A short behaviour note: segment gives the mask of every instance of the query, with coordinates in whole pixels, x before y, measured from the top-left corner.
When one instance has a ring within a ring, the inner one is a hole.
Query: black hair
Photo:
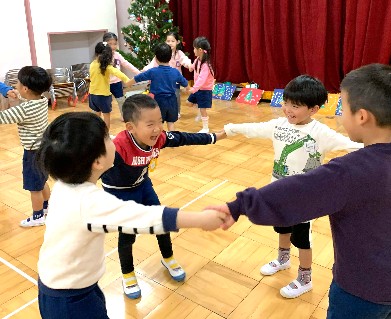
[[[72,112],[62,114],[51,123],[43,134],[42,142],[37,152],[36,158],[38,165],[55,179],[71,184],[80,184],[88,180],[91,175],[93,162],[101,156],[106,154],[105,139],[109,137],[107,127],[102,119],[93,113],[87,112]]]
[[[52,83],[52,79],[45,69],[37,66],[25,66],[19,70],[18,75],[18,79],[21,84],[25,86],[30,90],[34,92],[39,95],[46,91],[49,91],[50,87]]]
[[[356,113],[360,109],[364,109],[372,113],[376,120],[377,125],[381,127],[387,126],[391,126],[391,66],[376,63],[364,66],[350,72],[346,75],[341,84],[341,89],[347,93],[348,101],[352,114]]]
[[[172,51],[170,46],[168,44],[164,43],[157,44],[154,50],[156,57],[157,60],[162,63],[168,63],[171,59],[172,55]]]
[[[123,110],[123,117],[125,122],[131,122],[135,123],[139,120],[142,109],[153,109],[158,108],[157,102],[153,98],[148,95],[144,94],[136,94],[127,98],[122,106]]]
[[[203,63],[207,63],[208,66],[212,75],[214,75],[213,69],[211,63],[211,47],[209,42],[206,37],[200,36],[202,37],[197,37],[193,42],[193,47],[197,49],[201,49],[203,50],[203,54],[200,65],[198,67],[198,60],[195,66],[196,70],[197,69],[201,67]]]
[[[106,32],[103,36],[103,42],[106,42],[112,39],[115,39],[113,40],[118,41],[118,38],[116,34],[111,32]]]
[[[171,36],[175,38],[177,40],[175,41],[180,41],[180,43],[178,43],[176,47],[175,53],[175,55],[178,50],[183,50],[183,45],[180,37],[178,33],[174,31],[171,31],[166,34],[166,40],[168,36]]]
[[[308,75],[300,75],[289,82],[285,88],[283,94],[283,100],[291,102],[298,105],[306,105],[309,109],[318,106],[320,107],[327,101],[328,95],[327,91],[322,82],[318,79]]]
[[[105,75],[106,70],[108,66],[112,64],[113,57],[113,53],[111,47],[105,43],[105,44],[102,42],[98,42],[95,47],[95,54],[98,59],[99,65],[100,63],[100,68],[102,75]]]

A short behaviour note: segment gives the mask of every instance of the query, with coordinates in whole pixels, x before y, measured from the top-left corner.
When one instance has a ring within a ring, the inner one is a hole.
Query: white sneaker
[[[299,281],[295,280],[294,279],[291,283],[284,287],[280,289],[280,293],[283,297],[288,298],[294,298],[298,297],[303,294],[312,290],[312,282],[311,280],[308,284],[302,285]],[[293,286],[294,288],[290,287]]]
[[[197,133],[209,133],[209,129],[202,129]]]
[[[263,265],[260,269],[261,274],[266,275],[272,275],[281,270],[289,269],[291,265],[290,266],[290,261],[289,259],[286,263],[282,264],[277,260],[273,260],[267,264]]]
[[[201,116],[199,113],[195,118],[196,123],[197,122],[201,121]]]
[[[127,279],[122,278],[122,280],[123,290],[126,296],[131,299],[137,299],[141,297],[141,290],[138,284],[137,279],[136,277],[131,277]]]
[[[167,264],[163,258],[161,261],[161,262],[165,268],[166,267],[169,272],[171,276],[174,280],[179,282],[184,280],[186,276],[186,274],[182,267],[177,263],[175,259],[170,260]]]
[[[32,216],[26,219],[21,221],[20,224],[21,227],[32,227],[45,225],[45,216],[43,216],[40,218],[34,220]]]

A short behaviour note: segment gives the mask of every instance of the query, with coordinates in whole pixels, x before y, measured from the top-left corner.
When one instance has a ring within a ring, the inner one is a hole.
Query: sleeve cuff
[[[227,203],[227,204],[230,211],[231,215],[235,221],[237,221],[241,215],[240,210],[241,212],[239,199],[235,199],[237,200]]]
[[[179,210],[178,208],[174,208],[164,207],[162,219],[163,223],[163,228],[165,232],[176,231],[178,231],[177,224],[177,215]]]

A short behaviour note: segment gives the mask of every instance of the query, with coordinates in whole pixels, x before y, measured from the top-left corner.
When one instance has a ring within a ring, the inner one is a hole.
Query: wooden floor
[[[252,225],[246,218],[242,217],[229,231],[206,232],[198,230],[183,230],[172,235],[175,256],[188,274],[184,283],[174,282],[160,262],[161,257],[155,237],[150,235],[142,235],[137,238],[134,251],[137,277],[142,291],[142,299],[129,301],[123,294],[120,279],[121,275],[117,251],[117,234],[108,234],[105,243],[107,254],[105,275],[100,282],[106,297],[108,311],[111,318],[137,318],[214,319],[223,318],[238,319],[249,318],[320,319],[325,318],[328,305],[328,288],[332,278],[333,250],[328,218],[320,218],[313,223],[313,291],[293,300],[287,300],[280,296],[279,289],[296,277],[298,265],[297,249],[293,249],[292,268],[270,277],[261,276],[259,267],[277,255],[277,236],[271,227]],[[208,146],[190,146],[162,150],[157,169],[150,174],[162,204],[174,207],[186,207],[190,210],[199,210],[209,204],[222,203],[233,199],[236,192],[250,186],[260,187],[269,183],[272,167],[273,149],[270,141],[237,136]],[[39,250],[42,243],[45,227],[25,229],[18,226],[20,220],[31,214],[29,193],[22,189],[21,160],[23,150],[19,142],[16,125],[1,125],[0,154],[0,318],[40,318],[37,299],[37,262]],[[214,101],[210,113],[210,130],[219,130],[227,123],[262,121],[281,116],[280,109],[272,108],[266,103],[256,106],[249,106],[231,101]],[[182,104],[182,117],[175,128],[182,131],[197,132],[201,127],[200,122],[193,121],[197,111]],[[50,121],[61,113],[88,110],[87,104],[78,103],[76,108],[68,107],[65,100],[59,100],[57,111],[49,111]],[[125,128],[120,120],[117,106],[114,102],[111,134],[115,134]],[[317,116],[320,121],[339,131],[343,131],[338,118],[328,118]],[[329,153],[328,159],[344,153]]]

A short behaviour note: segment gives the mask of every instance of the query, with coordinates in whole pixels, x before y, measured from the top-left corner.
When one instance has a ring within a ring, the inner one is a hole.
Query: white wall
[[[133,0],[128,1],[120,0],[116,0],[117,16],[117,21],[118,27],[117,32],[113,31],[111,32],[115,32],[118,36],[118,39],[119,49],[126,52],[130,51],[125,47],[124,43],[125,43],[124,39],[121,33],[121,28],[131,24],[131,20],[129,18],[128,9],[133,1]]]
[[[52,68],[61,67],[67,67],[74,64],[85,63],[90,63],[95,54],[94,51],[96,43],[103,40],[102,39],[104,32],[82,32],[59,34],[50,34],[51,60]]]
[[[52,68],[51,63],[49,45],[49,37],[48,33],[95,31],[100,30],[117,30],[116,7],[115,0],[69,0],[65,1],[51,0],[30,0],[31,13],[34,32],[37,60],[37,64],[44,68]],[[13,41],[17,41],[16,36]]]
[[[12,2],[4,3],[1,4],[0,15],[0,28],[2,36],[0,48],[1,48],[0,55],[1,58],[0,63],[0,81],[4,81],[4,77],[6,72],[11,69],[24,67],[23,66],[32,64],[30,50],[27,28],[26,18],[24,4],[24,0],[12,0]]]

